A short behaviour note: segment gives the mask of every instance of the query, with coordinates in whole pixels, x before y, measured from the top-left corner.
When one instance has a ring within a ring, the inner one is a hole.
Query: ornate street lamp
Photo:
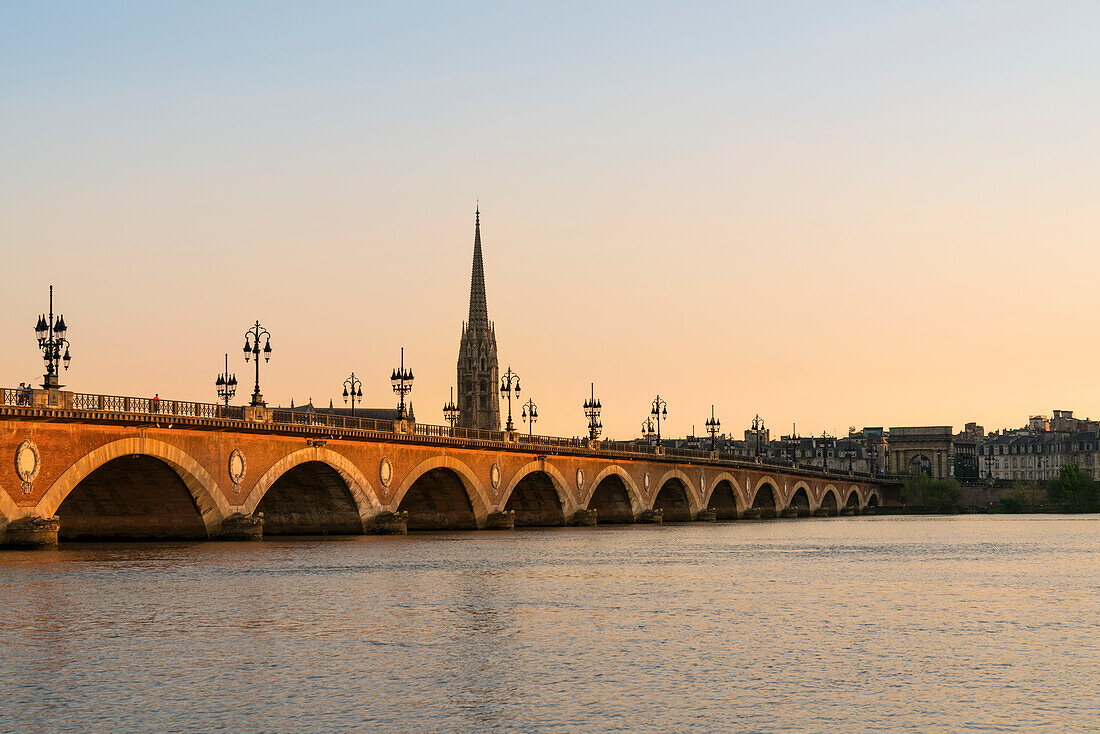
[[[652,417],[648,417],[641,423],[641,433],[642,437],[648,444],[652,442],[656,434]]]
[[[448,421],[452,429],[454,428],[460,416],[460,411],[458,407],[454,402],[453,397],[453,387],[450,388],[450,399],[443,407],[443,413],[446,421]]]
[[[71,359],[69,351],[70,344],[66,337],[67,328],[62,314],[55,319],[53,312],[53,285],[49,290],[49,316],[40,315],[35,330],[39,348],[43,353],[43,357],[46,367],[42,389],[57,390],[63,386],[59,383],[59,373],[62,362],[66,372],[69,368]]]
[[[755,445],[754,454],[756,458],[760,458],[761,454],[761,444],[763,431],[765,430],[765,423],[758,413],[756,414],[752,423],[752,429],[754,433],[755,441]]]
[[[827,440],[828,436],[827,432],[823,429],[822,438],[822,451],[823,467],[823,471],[828,471],[828,455]],[[834,445],[835,448],[835,442]]]
[[[509,366],[502,380],[500,389],[501,395],[507,397],[508,403],[508,417],[506,427],[506,431],[510,432],[514,430],[511,407],[511,401],[513,392],[518,400],[521,390],[519,377]]]
[[[228,355],[226,352],[225,357],[225,371],[218,375],[215,383],[217,392],[219,399],[223,401],[227,414],[228,412],[229,402],[235,395],[238,383],[235,374],[229,372],[228,367]]]
[[[412,389],[412,383],[414,378],[412,370],[404,367],[404,351],[402,346],[400,367],[392,371],[391,376],[391,382],[394,392],[399,395],[399,420],[406,420],[407,414],[405,403],[405,397]]]
[[[522,409],[521,414],[521,418],[528,423],[529,431],[529,438],[533,433],[533,426],[538,418],[537,406],[533,401],[533,399],[529,399]]]
[[[659,393],[652,403],[650,415],[656,418],[656,445],[660,446],[661,442],[660,423],[662,416],[667,416],[667,402],[661,399]]]
[[[720,420],[716,419],[714,412],[714,406],[712,403],[712,410],[711,417],[705,422],[706,429],[711,438],[711,451],[715,451],[717,436],[720,430],[721,426]]]
[[[261,352],[260,343],[261,338],[265,338],[265,344],[262,350],[265,362],[269,362],[272,349],[270,343],[270,333],[261,326],[258,320],[255,325],[245,332],[244,354],[247,363],[253,357],[255,362],[255,386],[251,401],[252,406],[265,406],[260,389],[259,377],[260,367],[260,356]]]
[[[362,396],[361,386],[362,382],[356,377],[354,372],[344,381],[343,398],[346,405],[350,397],[351,416],[354,417],[355,406],[357,401],[361,404]]]
[[[592,441],[598,439],[602,429],[602,422],[600,422],[600,415],[602,408],[601,402],[594,395],[594,383],[591,383],[591,389],[590,398],[585,400],[583,404],[584,412],[589,422],[588,428],[589,432],[589,437]]]

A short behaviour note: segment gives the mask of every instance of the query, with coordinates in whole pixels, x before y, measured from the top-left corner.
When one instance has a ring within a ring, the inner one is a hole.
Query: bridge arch
[[[392,509],[409,511],[409,529],[483,528],[492,505],[475,473],[464,463],[448,455],[440,455],[422,461],[406,474],[399,486],[391,503]],[[421,509],[426,503],[431,504],[435,499],[445,503],[442,512]],[[458,496],[459,490],[464,496],[464,501],[469,507],[463,507],[463,498]],[[461,517],[468,508],[470,517]],[[408,498],[408,506],[402,507]]]
[[[269,468],[250,489],[241,508],[247,515],[259,511],[265,512],[265,534],[288,534],[361,533],[382,509],[368,480],[355,464],[338,452],[326,447],[307,447],[286,455]],[[286,492],[277,494],[271,490],[290,482]],[[312,464],[321,465],[311,470]]]
[[[506,488],[501,501],[504,509],[516,511],[515,526],[548,525],[562,525],[576,511],[576,503],[566,489],[568,485],[567,480],[556,467],[542,460],[534,460],[517,470]]]
[[[839,514],[840,507],[839,496],[834,487],[830,484],[824,491],[818,506],[818,510],[823,509],[827,511],[829,515],[834,516]]]
[[[602,514],[604,522],[633,522],[645,508],[641,493],[629,474],[619,464],[612,464],[600,471],[593,480],[584,498],[583,505],[589,509],[604,509]],[[608,515],[609,503],[614,503],[618,509],[614,515]],[[601,521],[598,513],[597,522]]]
[[[844,505],[846,507],[850,507],[858,510],[862,507],[863,503],[858,487],[853,486],[849,488],[846,494]]]
[[[811,494],[806,485],[799,483],[792,491],[788,504],[788,509],[792,509],[797,511],[799,515],[804,517],[811,514]]]
[[[718,520],[737,519],[746,508],[746,503],[741,486],[736,480],[733,475],[727,472],[721,472],[713,480],[708,491],[704,488],[704,504],[707,508],[716,510]]]
[[[881,499],[877,487],[873,487],[865,490],[865,495],[864,506],[878,507],[881,503]]]
[[[775,517],[782,511],[783,499],[778,488],[778,482],[770,476],[764,476],[758,480],[753,491],[750,507],[761,510],[764,517]]]
[[[158,440],[141,437],[133,437],[114,441],[99,447],[88,453],[63,472],[39,501],[34,510],[35,514],[44,517],[53,517],[67,497],[87,478],[97,470],[117,459],[129,456],[146,457],[158,460],[171,469],[182,482],[194,503],[207,536],[219,529],[222,520],[233,512],[215,480],[199,462],[180,448]]]
[[[676,467],[665,472],[656,485],[657,491],[653,500],[653,509],[664,509],[664,520],[672,522],[685,521],[690,521],[697,515],[699,508],[698,500],[691,481],[685,473]]]

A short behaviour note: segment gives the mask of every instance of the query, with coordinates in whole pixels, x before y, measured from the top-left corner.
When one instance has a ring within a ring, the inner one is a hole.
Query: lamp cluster
[[[508,402],[508,417],[506,426],[506,430],[510,432],[514,431],[514,424],[512,419],[511,400],[513,393],[518,400],[521,390],[519,375],[512,371],[510,365],[502,379],[500,390],[502,397],[506,397]]]
[[[399,395],[399,419],[403,420],[407,419],[407,412],[405,402],[405,397],[412,389],[412,382],[414,378],[412,370],[405,368],[403,356],[404,352],[403,347],[401,349],[401,360],[400,367],[392,371],[391,376],[391,382],[394,392]]]
[[[591,388],[590,397],[583,402],[584,413],[589,422],[589,437],[592,441],[598,439],[602,430],[602,423],[600,420],[600,414],[602,409],[602,405],[599,399],[595,398],[594,391],[594,383],[591,383],[590,390]]]
[[[343,398],[346,405],[349,401],[349,397],[351,404],[351,415],[354,416],[356,401],[361,403],[362,395],[362,381],[357,378],[353,371],[350,376],[344,381]]]
[[[260,340],[265,338],[265,344],[262,350],[265,363],[269,362],[272,351],[269,332],[261,326],[260,322],[256,321],[254,326],[245,332],[245,338],[243,350],[246,362],[255,357],[255,385],[251,403],[252,406],[261,406],[265,405],[260,391],[259,376],[261,350],[260,345]]]
[[[225,371],[218,376],[215,382],[217,392],[219,399],[223,401],[226,409],[228,410],[229,402],[235,395],[238,383],[237,379],[234,374],[229,372],[228,365],[228,355],[226,352],[225,359]]]
[[[41,314],[36,324],[35,331],[39,347],[43,354],[43,358],[46,368],[42,389],[55,390],[60,388],[58,375],[62,362],[65,370],[69,369],[71,358],[69,350],[70,344],[66,337],[67,327],[63,315],[54,317],[53,308],[53,287],[51,284],[49,302],[49,315]]]

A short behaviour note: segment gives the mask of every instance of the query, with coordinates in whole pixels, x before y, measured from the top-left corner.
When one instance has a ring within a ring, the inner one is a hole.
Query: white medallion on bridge
[[[233,485],[233,492],[240,492],[240,485],[246,473],[246,461],[239,449],[234,449],[231,453],[228,461],[227,468],[229,477]]]
[[[490,469],[490,481],[493,489],[498,489],[501,481],[501,472],[497,463],[493,463]]]
[[[16,472],[22,483],[22,494],[30,494],[32,490],[32,485],[40,470],[40,455],[37,447],[34,442],[28,439],[20,443],[16,449],[14,460]]]
[[[585,478],[583,468],[578,467],[576,471],[576,483],[578,490],[584,490]]]
[[[388,457],[384,457],[380,462],[379,471],[379,478],[383,488],[388,488],[392,479],[392,465]]]
[[[647,471],[644,475],[643,482],[645,491],[648,493],[650,486],[650,476]]]

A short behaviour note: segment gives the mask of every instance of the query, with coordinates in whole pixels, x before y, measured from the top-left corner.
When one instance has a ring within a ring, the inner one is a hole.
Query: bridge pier
[[[759,508],[749,508],[741,513],[741,519],[761,519],[763,515],[762,514],[762,510]]]
[[[382,535],[407,535],[408,531],[407,527],[408,523],[408,512],[401,511],[397,512],[388,512],[382,513],[374,517],[368,530],[369,534]]]
[[[717,508],[706,508],[699,510],[695,518],[695,521],[700,522],[717,522]]]
[[[56,548],[58,544],[58,535],[60,528],[60,518],[55,515],[51,518],[35,517],[26,517],[14,520],[8,524],[2,543],[0,547],[14,549],[33,549]]]
[[[596,526],[598,511],[595,509],[588,509],[580,508],[575,511],[569,524],[573,526],[587,527]]]
[[[799,517],[799,510],[794,507],[787,507],[780,512],[780,517],[785,518],[795,518]]]
[[[663,509],[651,509],[649,510],[644,510],[639,517],[638,522],[642,524],[663,524]]]
[[[218,530],[210,536],[212,540],[236,541],[258,541],[263,539],[263,512],[255,515],[247,515],[243,513],[235,513],[223,520]]]
[[[516,514],[514,510],[505,510],[507,511],[494,512],[489,514],[486,519],[486,529],[491,530],[513,530],[515,525],[515,516]]]

